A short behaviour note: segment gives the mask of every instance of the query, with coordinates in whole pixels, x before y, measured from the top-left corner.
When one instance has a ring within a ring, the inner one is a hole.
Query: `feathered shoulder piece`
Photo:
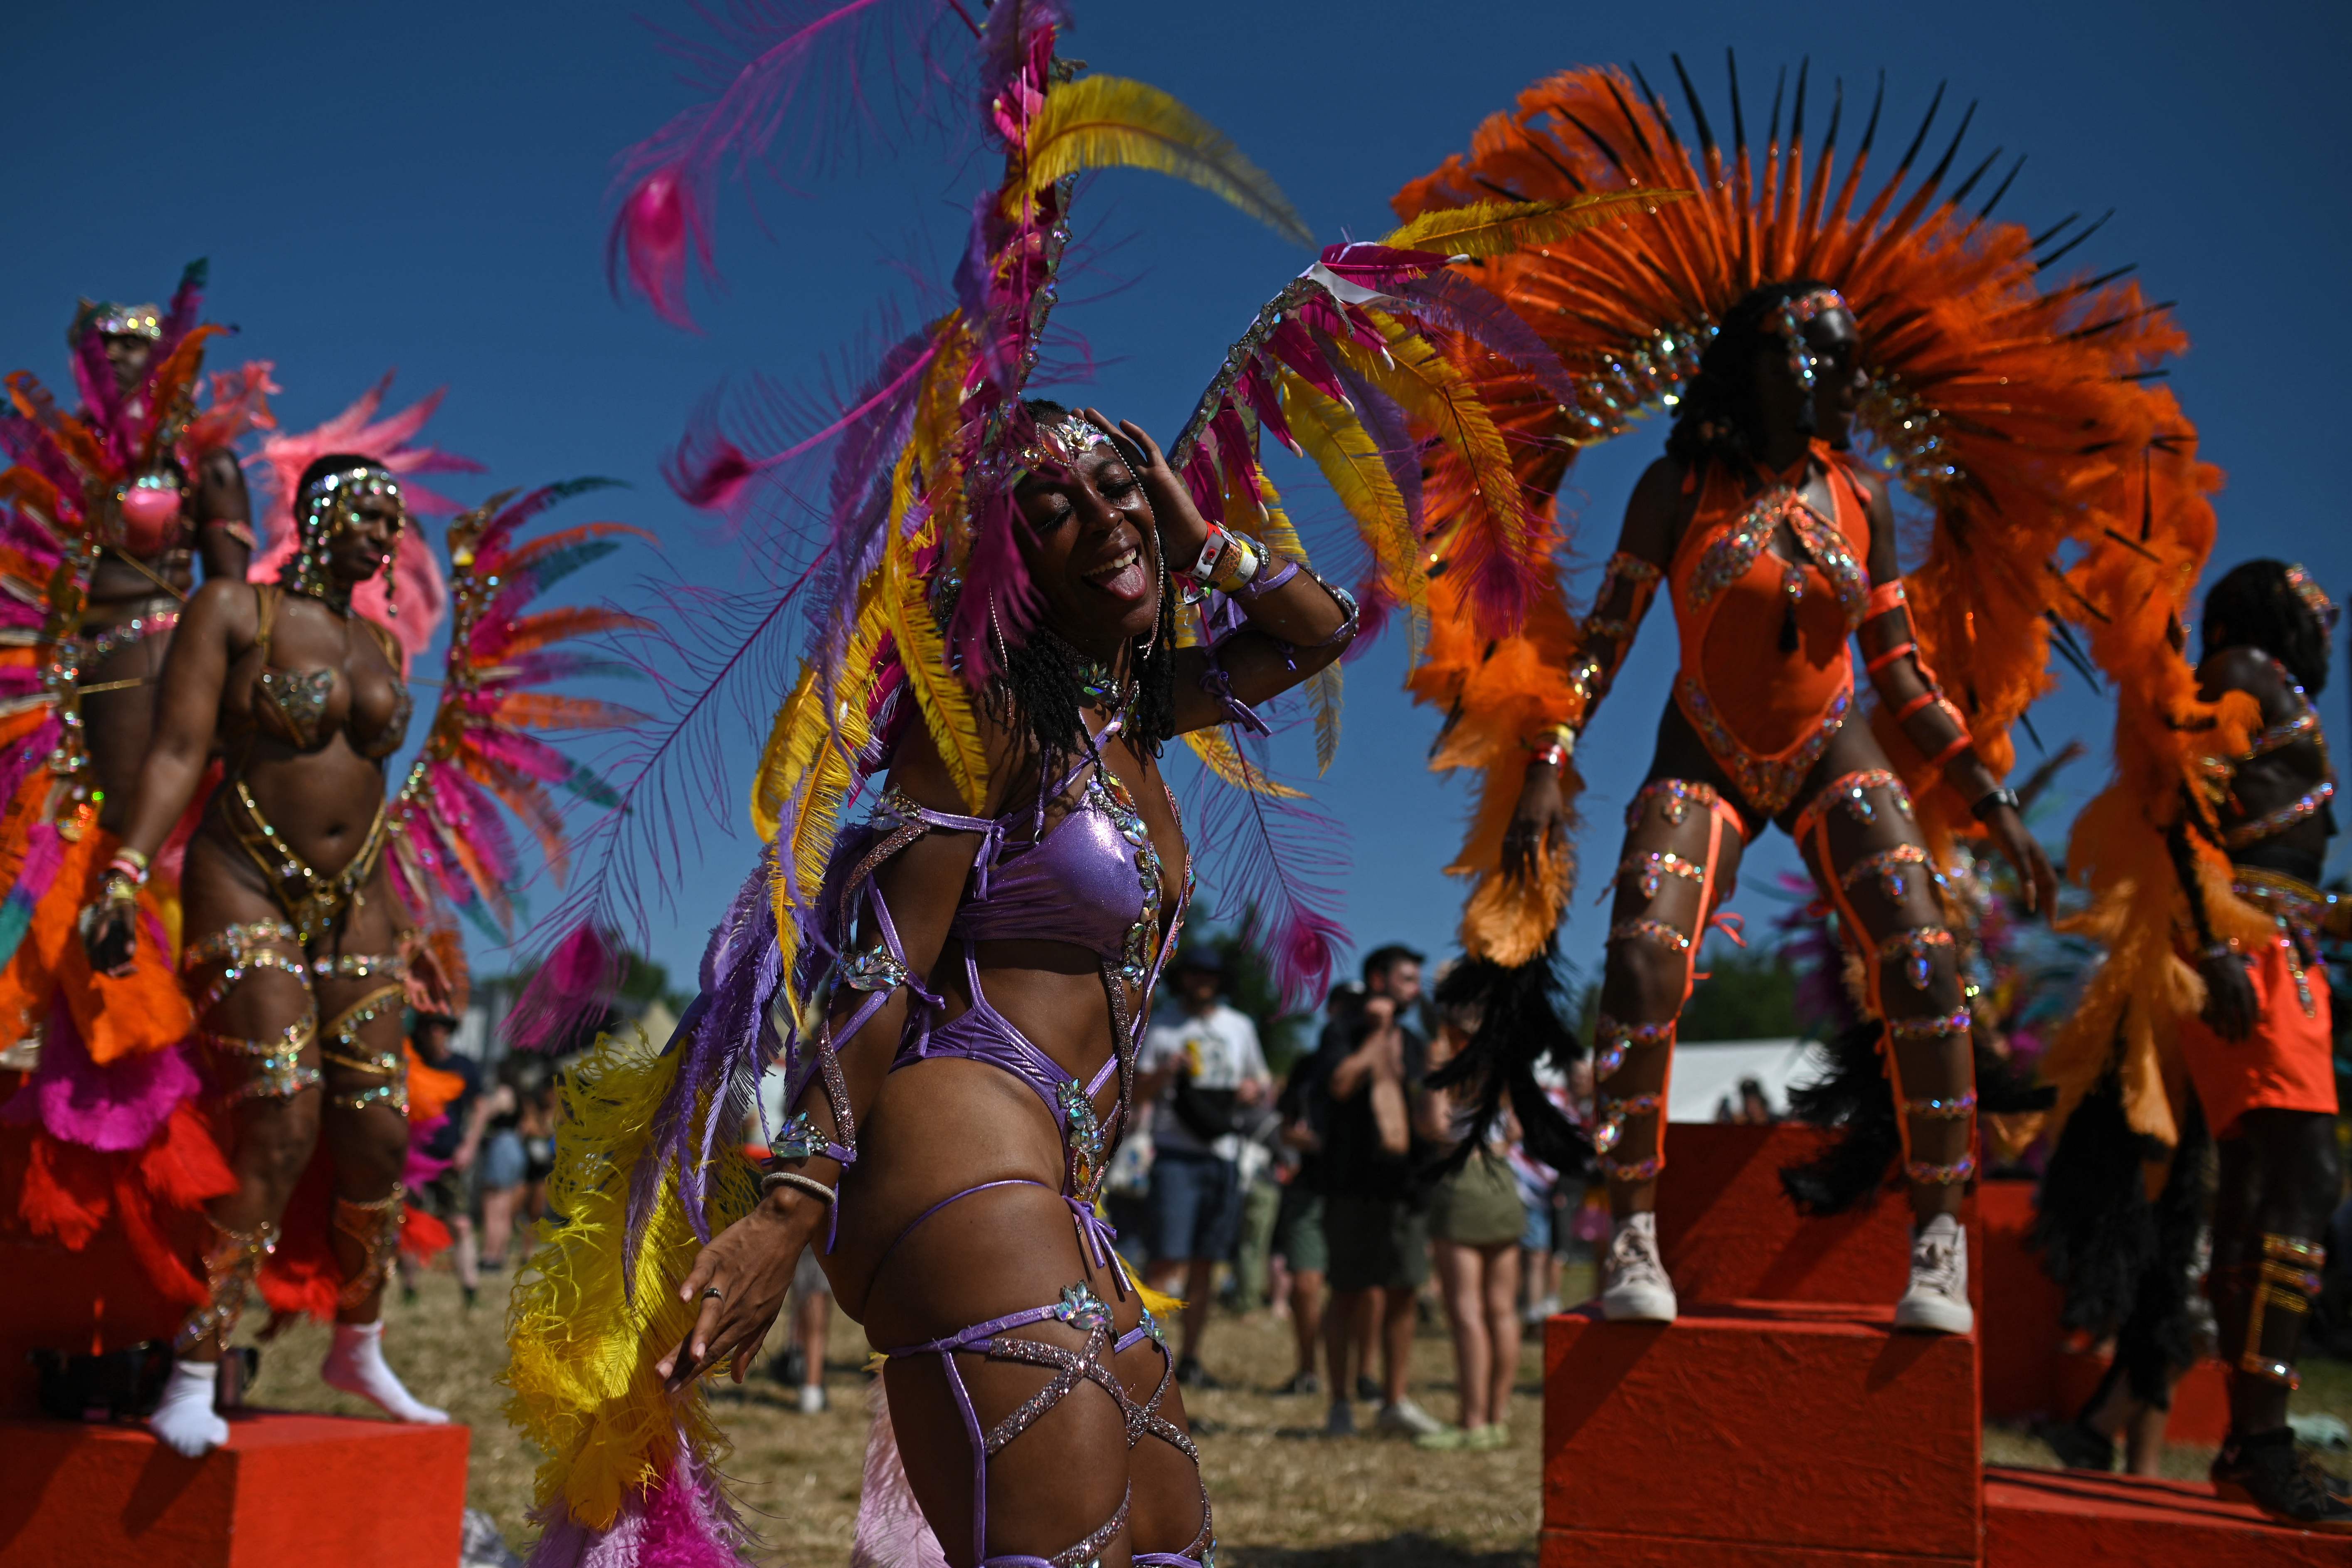
[[[402,479],[403,507],[413,513],[446,517],[459,510],[457,503],[419,483],[417,475],[481,472],[480,464],[418,440],[446,394],[438,389],[394,414],[382,412],[394,378],[390,374],[334,417],[307,432],[273,434],[251,460],[269,501],[248,575],[256,583],[274,582],[299,546],[293,506],[300,475],[318,458],[342,452],[370,457]],[[430,548],[398,550],[393,570],[360,585],[353,595],[354,608],[392,631],[409,662],[423,655],[449,607],[449,590]]]
[[[2161,305],[2148,305],[2124,273],[2059,279],[2053,268],[2095,228],[2069,218],[2040,233],[1993,217],[2022,160],[1998,170],[1999,153],[1959,165],[1972,109],[1939,150],[1931,149],[1942,89],[1885,181],[1865,181],[1880,129],[1884,83],[1842,168],[1843,85],[1834,89],[1818,148],[1809,142],[1809,73],[1777,84],[1762,144],[1751,146],[1734,71],[1727,146],[1677,59],[1685,121],[1636,72],[1580,67],[1538,82],[1476,131],[1470,150],[1405,186],[1394,200],[1399,216],[1423,220],[1493,200],[1677,189],[1695,193],[1646,222],[1607,225],[1575,247],[1522,247],[1468,269],[1507,300],[1551,351],[1559,374],[1548,380],[1493,356],[1468,355],[1465,370],[1490,405],[1524,483],[1552,497],[1584,447],[1622,434],[1642,415],[1672,408],[1727,307],[1760,283],[1810,278],[1839,289],[1856,315],[1874,386],[1859,419],[1863,445],[1934,524],[1926,559],[1905,580],[1922,654],[1964,711],[1981,756],[2000,773],[2014,758],[2010,726],[2051,685],[2050,646],[2106,673],[2144,725],[2193,720],[2193,683],[2166,633],[2210,547],[2215,471],[2194,461],[2195,431],[2154,377],[2186,341]],[[1455,869],[1491,873],[1510,793],[1499,786],[1531,727],[1576,717],[1560,668],[1579,637],[1563,605],[1531,617],[1527,641],[1439,640],[1413,680],[1415,692],[1450,713],[1439,764],[1487,769],[1487,809]],[[1895,725],[1878,730],[1937,840],[1969,826],[1965,811]],[[1443,451],[1431,468],[1432,511],[1443,521],[1480,479]]]
[[[643,623],[619,609],[585,605],[536,606],[555,583],[618,549],[623,536],[648,537],[640,530],[610,521],[579,524],[523,542],[517,536],[524,526],[563,500],[616,483],[589,478],[499,495],[453,520],[447,533],[454,610],[442,696],[420,755],[392,805],[391,870],[396,896],[427,931],[447,929],[460,913],[494,937],[511,940],[523,868],[500,811],[511,812],[536,838],[551,877],[560,886],[570,871],[570,837],[556,791],[603,807],[615,804],[611,791],[594,773],[555,749],[533,731],[612,730],[643,716],[608,701],[558,694],[546,688],[581,676],[626,676],[625,667],[564,644]],[[435,944],[444,960],[455,943]]]

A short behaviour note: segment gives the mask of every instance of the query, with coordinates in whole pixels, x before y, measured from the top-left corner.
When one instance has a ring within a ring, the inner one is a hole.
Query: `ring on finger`
[[[723,1300],[725,1293],[719,1287],[710,1286],[706,1288],[701,1293],[701,1300]]]

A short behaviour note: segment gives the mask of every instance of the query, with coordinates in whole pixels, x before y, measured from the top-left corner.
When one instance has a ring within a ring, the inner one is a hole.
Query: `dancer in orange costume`
[[[1683,75],[1692,119],[1680,125],[1639,74],[1579,68],[1543,81],[1479,129],[1471,150],[1399,194],[1400,214],[1577,192],[1648,188],[1663,200],[1654,221],[1621,225],[1574,254],[1528,247],[1478,269],[1555,356],[1544,369],[1465,350],[1528,486],[1556,493],[1580,447],[1618,435],[1643,411],[1675,410],[1667,458],[1644,476],[1591,616],[1573,620],[1553,584],[1517,636],[1487,643],[1455,633],[1441,609],[1412,687],[1450,716],[1434,764],[1480,769],[1485,783],[1470,840],[1452,868],[1477,879],[1463,924],[1472,981],[1497,999],[1479,1057],[1504,1051],[1542,973],[1572,885],[1573,749],[1661,583],[1675,601],[1685,658],[1617,872],[1598,1057],[1602,1152],[1620,1220],[1603,1303],[1615,1315],[1665,1318],[1675,1309],[1646,1212],[1659,1171],[1668,1055],[1699,938],[1727,892],[1744,839],[1773,819],[1796,835],[1847,944],[1864,960],[1901,1117],[1916,1219],[1913,1274],[1897,1321],[1925,1330],[1967,1328],[1966,1258],[1953,1214],[1974,1163],[1968,1010],[1933,870],[1955,832],[1986,832],[2046,909],[2052,875],[1999,782],[2013,758],[2007,728],[2049,684],[2049,643],[2081,624],[2135,712],[2175,679],[2177,660],[2119,596],[2118,555],[2195,571],[2212,527],[2186,422],[2144,376],[2180,335],[2112,276],[2045,289],[2040,274],[2073,245],[1990,219],[2015,169],[1976,207],[1962,205],[1993,170],[1990,157],[1943,195],[1960,136],[1916,187],[1909,177],[1937,115],[1933,107],[1892,177],[1855,213],[1880,113],[1874,103],[1857,159],[1834,178],[1842,91],[1817,158],[1806,152],[1807,73],[1774,100],[1764,147],[1751,153],[1735,76],[1728,148]],[[1839,451],[1850,436],[1874,445],[1937,524],[1925,564],[1897,573],[1891,487]],[[1871,725],[1854,724],[1850,637],[1879,700]],[[1432,514],[1442,516],[1468,479],[1441,457],[1432,472]]]
[[[2138,805],[2139,838],[2166,842],[2175,876],[2156,879],[2153,930],[2129,931],[2141,894],[2114,879],[2113,837],[2096,847],[2092,870],[2106,885],[2086,922],[2111,938],[2111,953],[2051,1058],[2067,1115],[2044,1184],[2041,1236],[2053,1272],[2069,1289],[2070,1321],[2121,1322],[2115,1365],[2097,1394],[2053,1441],[2069,1463],[2104,1468],[2113,1456],[2101,1428],[2168,1405],[2169,1381],[2184,1370],[2193,1227],[2163,1223],[2203,1198],[2204,1128],[2219,1152],[2210,1289],[2222,1355],[2230,1365],[2231,1431],[2211,1468],[2218,1487],[2289,1523],[2352,1532],[2352,1499],[2297,1449],[2286,1419],[2304,1324],[2318,1296],[2327,1223],[2340,1194],[2331,998],[2321,943],[2352,939],[2352,904],[2317,889],[2334,823],[2335,775],[2312,697],[2326,684],[2336,608],[2300,566],[2255,559],[2224,574],[2206,597],[2200,678],[2205,696],[2228,706],[2233,721],[2206,731],[2191,776]],[[2147,1134],[2179,1144],[2147,1225]]]

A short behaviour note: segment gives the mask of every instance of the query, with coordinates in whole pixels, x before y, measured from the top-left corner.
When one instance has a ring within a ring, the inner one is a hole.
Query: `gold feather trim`
[[[1223,783],[1267,798],[1279,799],[1304,798],[1303,792],[1279,783],[1252,764],[1221,726],[1186,731],[1182,738],[1211,772]]]
[[[1592,193],[1568,201],[1484,202],[1426,213],[1393,231],[1381,243],[1388,247],[1476,258],[1498,256],[1552,244],[1602,223],[1685,198],[1691,193],[1674,189],[1638,189]]]
[[[1029,161],[1025,197],[1045,190],[1062,179],[1093,168],[1130,167],[1160,172],[1206,189],[1299,244],[1312,244],[1313,235],[1271,178],[1242,154],[1227,138],[1170,94],[1148,84],[1113,76],[1090,76],[1054,87],[1027,129]]]

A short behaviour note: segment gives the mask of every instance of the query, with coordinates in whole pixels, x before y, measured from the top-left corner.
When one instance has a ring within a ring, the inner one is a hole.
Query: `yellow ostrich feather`
[[[697,1306],[678,1300],[677,1291],[700,1245],[678,1196],[675,1172],[665,1171],[635,1262],[623,1256],[630,1171],[642,1160],[656,1157],[651,1147],[653,1115],[676,1078],[678,1057],[662,1055],[639,1030],[629,1041],[607,1036],[561,1079],[565,1129],[549,1185],[551,1219],[541,1221],[536,1246],[516,1285],[509,1305],[507,1416],[543,1458],[537,1472],[537,1501],[542,1509],[560,1503],[578,1522],[610,1529],[628,1495],[667,1473],[680,1441],[714,1468],[728,1447],[698,1386],[669,1393],[653,1363],[686,1336]],[[740,1152],[723,1146],[709,1174],[713,1231],[747,1214],[757,1200],[757,1173]]]
[[[1278,491],[1261,468],[1256,469],[1260,496],[1255,498],[1228,472],[1224,483],[1227,517],[1244,531],[1255,535],[1277,554],[1311,566],[1305,546],[1283,509]],[[1318,773],[1327,773],[1336,752],[1340,732],[1345,688],[1339,665],[1335,661],[1315,673],[1304,683],[1314,721]]]
[[[1407,613],[1411,663],[1417,663],[1428,635],[1429,587],[1426,566],[1404,502],[1371,437],[1346,405],[1328,397],[1286,368],[1277,377],[1285,415],[1294,436],[1357,524],[1379,566],[1386,590]]]
[[[1464,374],[1430,342],[1391,319],[1374,316],[1387,341],[1389,354],[1385,359],[1349,339],[1332,339],[1332,346],[1357,372],[1399,403],[1423,427],[1433,431],[1462,458],[1471,473],[1481,508],[1492,521],[1496,546],[1512,560],[1526,564],[1543,554],[1537,521],[1524,507],[1511,503],[1522,492],[1508,450],[1486,405]]]
[[[987,755],[971,694],[961,678],[950,668],[942,633],[932,612],[923,581],[909,571],[908,556],[931,537],[928,523],[914,542],[894,537],[886,555],[886,581],[882,595],[905,673],[933,741],[969,811],[977,814],[983,807],[991,776]]]
[[[877,569],[860,588],[856,621],[840,665],[841,679],[829,692],[822,669],[805,663],[793,691],[777,713],[753,783],[751,805],[754,825],[762,839],[777,843],[780,868],[771,889],[784,973],[791,973],[798,955],[796,913],[812,907],[838,831],[840,813],[856,783],[855,759],[871,738],[867,708],[876,675],[876,657],[891,618],[883,590],[885,571]],[[789,987],[800,1027],[807,1029],[814,1020],[798,1016],[798,990]],[[788,810],[793,817],[790,837],[778,842]]]
[[[1593,193],[1567,201],[1488,202],[1428,212],[1391,232],[1381,243],[1387,247],[1478,258],[1505,255],[1552,244],[1610,220],[1684,198],[1691,193],[1671,189],[1637,189]]]
[[[1027,187],[1008,192],[1008,202],[1025,201],[1062,179],[1093,168],[1129,167],[1157,171],[1204,188],[1300,244],[1312,244],[1313,235],[1270,177],[1242,154],[1229,140],[1171,95],[1142,82],[1113,76],[1090,76],[1055,86],[1027,129]]]
[[[1183,740],[1215,776],[1227,784],[1274,799],[1304,798],[1302,792],[1274,780],[1252,764],[1220,726],[1184,732]]]

